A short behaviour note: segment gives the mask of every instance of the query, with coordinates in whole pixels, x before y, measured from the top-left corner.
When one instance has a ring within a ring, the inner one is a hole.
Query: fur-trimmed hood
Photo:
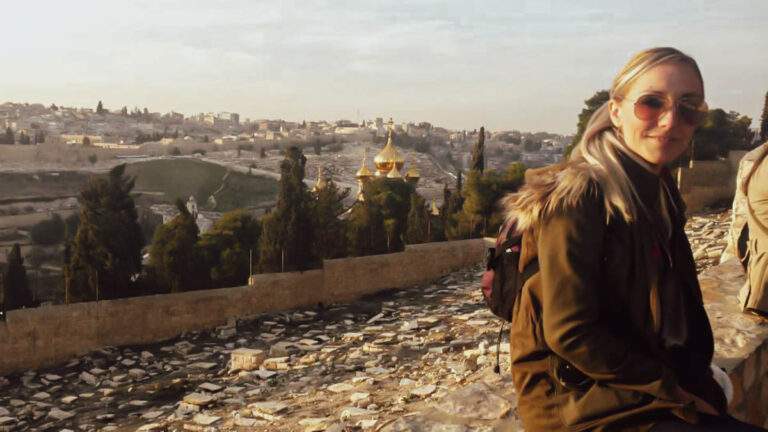
[[[526,170],[525,176],[525,184],[519,191],[505,196],[500,203],[507,220],[517,218],[517,230],[524,231],[532,227],[540,220],[554,213],[577,205],[580,200],[587,194],[599,194],[599,168],[582,161],[580,162],[571,161],[540,168]],[[609,202],[605,200],[606,214],[610,215],[613,211]]]

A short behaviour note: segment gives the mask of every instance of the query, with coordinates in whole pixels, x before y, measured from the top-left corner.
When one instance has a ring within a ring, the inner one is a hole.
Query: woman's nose
[[[657,122],[658,126],[667,129],[671,129],[680,121],[679,116],[677,104],[674,104],[673,106],[661,113],[661,114]]]

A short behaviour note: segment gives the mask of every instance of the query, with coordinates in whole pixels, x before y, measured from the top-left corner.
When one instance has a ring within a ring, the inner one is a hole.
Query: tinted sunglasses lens
[[[644,121],[649,121],[658,118],[663,110],[665,109],[666,101],[660,98],[653,96],[645,96],[637,100],[634,105],[634,112],[637,118]]]
[[[695,126],[702,124],[707,115],[706,111],[692,106],[680,105],[678,111],[682,119],[690,125]]]

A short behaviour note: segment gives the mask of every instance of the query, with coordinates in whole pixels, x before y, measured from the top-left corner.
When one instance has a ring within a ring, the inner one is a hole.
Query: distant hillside
[[[138,192],[138,203],[144,205],[161,202],[172,203],[178,198],[185,200],[194,195],[201,208],[219,211],[227,211],[237,208],[263,205],[276,200],[277,188],[277,181],[270,178],[234,172],[227,173],[227,169],[219,165],[193,159],[175,158],[132,163],[128,165],[126,171],[129,176],[136,176],[136,186],[133,191]],[[16,207],[20,209],[34,203],[47,202],[66,197],[76,197],[93,174],[79,171],[60,171],[55,172],[21,173],[0,173],[0,211],[5,207]],[[210,208],[206,205],[208,198],[216,191],[216,208]]]
[[[228,171],[225,167],[193,159],[175,158],[134,163],[127,166],[126,174],[137,177],[135,191],[158,196],[161,201],[172,202],[179,198],[185,200],[193,195],[202,208],[208,208],[206,204],[210,196],[215,192],[217,206],[211,210],[227,211],[242,207],[255,206],[276,200],[277,188],[277,181],[269,178]]]

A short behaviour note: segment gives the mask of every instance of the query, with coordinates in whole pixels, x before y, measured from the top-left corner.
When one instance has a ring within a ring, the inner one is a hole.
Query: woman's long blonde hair
[[[618,159],[619,148],[627,148],[625,142],[612,123],[609,111],[610,99],[618,102],[623,99],[631,86],[643,73],[660,64],[670,62],[686,64],[692,66],[701,81],[703,90],[703,79],[696,61],[691,57],[674,48],[668,47],[658,47],[644,50],[634,55],[613,80],[609,100],[593,113],[580,140],[570,155],[569,161],[583,161],[595,168],[597,180],[601,187],[606,200],[608,216],[618,211],[626,222],[636,220],[636,205],[637,193]]]

